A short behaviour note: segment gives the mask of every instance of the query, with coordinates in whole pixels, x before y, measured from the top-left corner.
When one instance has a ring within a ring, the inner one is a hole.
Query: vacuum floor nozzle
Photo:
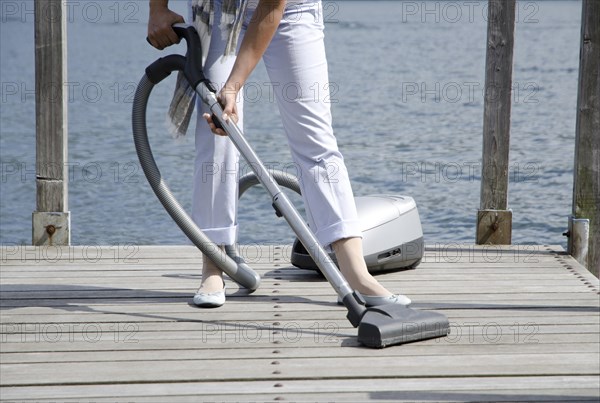
[[[450,332],[450,328],[448,318],[442,314],[430,311],[421,311],[394,304],[390,304],[368,308],[362,318],[358,327],[358,341],[368,347],[383,348],[390,345],[407,343],[422,340],[447,336]]]

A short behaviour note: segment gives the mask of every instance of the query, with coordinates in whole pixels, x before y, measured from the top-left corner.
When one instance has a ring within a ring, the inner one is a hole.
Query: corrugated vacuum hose
[[[151,187],[165,209],[185,234],[202,252],[235,281],[244,287],[255,291],[260,285],[260,276],[246,265],[237,254],[235,248],[229,247],[224,251],[211,241],[196,225],[174,196],[162,176],[153,156],[149,142],[146,125],[146,110],[148,101],[154,85],[145,74],[140,81],[136,91],[133,106],[132,120],[134,141],[139,160],[145,175]]]

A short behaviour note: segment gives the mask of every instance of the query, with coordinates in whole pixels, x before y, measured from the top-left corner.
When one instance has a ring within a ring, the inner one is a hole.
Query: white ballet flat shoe
[[[399,294],[392,294],[388,296],[374,296],[362,295],[362,296],[366,303],[366,307],[370,307],[383,305],[390,304],[397,304],[402,305],[406,307],[410,306],[412,301],[407,297],[403,295]],[[338,296],[338,304],[343,305],[342,299]]]
[[[222,306],[225,302],[226,298],[225,295],[225,291],[226,287],[224,286],[222,290],[209,293],[205,293],[199,292],[194,295],[193,302],[196,306],[206,308],[214,308]]]
[[[406,307],[410,306],[412,301],[404,295],[398,294],[393,294],[389,296],[371,296],[363,295],[367,307],[382,305],[391,304],[397,304],[402,305]]]

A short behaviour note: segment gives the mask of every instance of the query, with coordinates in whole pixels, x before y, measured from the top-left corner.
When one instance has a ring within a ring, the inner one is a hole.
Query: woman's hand
[[[241,86],[233,84],[226,83],[222,90],[218,94],[217,98],[223,109],[223,113],[222,118],[227,122],[230,118],[236,124],[238,121],[238,117],[236,100]],[[217,128],[210,114],[206,113],[202,115],[206,120],[212,132],[217,135],[226,136],[227,134],[223,129]]]
[[[166,1],[150,1],[150,11],[148,25],[148,39],[152,46],[160,50],[161,50],[171,45],[179,43],[180,39],[172,28],[172,25],[176,23],[183,23],[184,19],[182,16],[170,10],[169,9]]]

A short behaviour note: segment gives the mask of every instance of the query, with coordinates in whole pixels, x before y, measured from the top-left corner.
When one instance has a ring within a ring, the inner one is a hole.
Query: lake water
[[[474,242],[476,213],[479,206],[487,2],[435,1],[388,2],[370,1],[333,1],[324,3],[334,127],[349,170],[356,195],[383,193],[410,195],[418,202],[426,243]],[[147,1],[78,1],[68,2],[69,192],[73,244],[182,244],[188,242],[154,196],[140,168],[132,141],[130,117],[134,89],[147,64],[169,52],[152,49],[146,42]],[[564,232],[571,209],[581,6],[581,1],[519,1],[517,14],[510,161],[509,208],[513,209],[513,243],[565,244]],[[2,98],[0,128],[1,189],[0,244],[31,243],[31,214],[35,209],[35,131],[33,1],[2,1],[0,32]],[[149,122],[151,140],[161,172],[182,203],[190,209],[193,159],[193,136],[174,142],[165,131],[165,114],[174,81],[171,77],[155,89],[150,105]],[[269,167],[284,168],[291,161],[263,65],[259,65],[246,89],[246,135]],[[243,196],[239,214],[240,243],[290,243],[294,236],[282,219],[276,219],[265,192],[256,187]],[[170,1],[175,10],[185,15],[186,1]],[[171,50],[184,53],[182,45]]]

